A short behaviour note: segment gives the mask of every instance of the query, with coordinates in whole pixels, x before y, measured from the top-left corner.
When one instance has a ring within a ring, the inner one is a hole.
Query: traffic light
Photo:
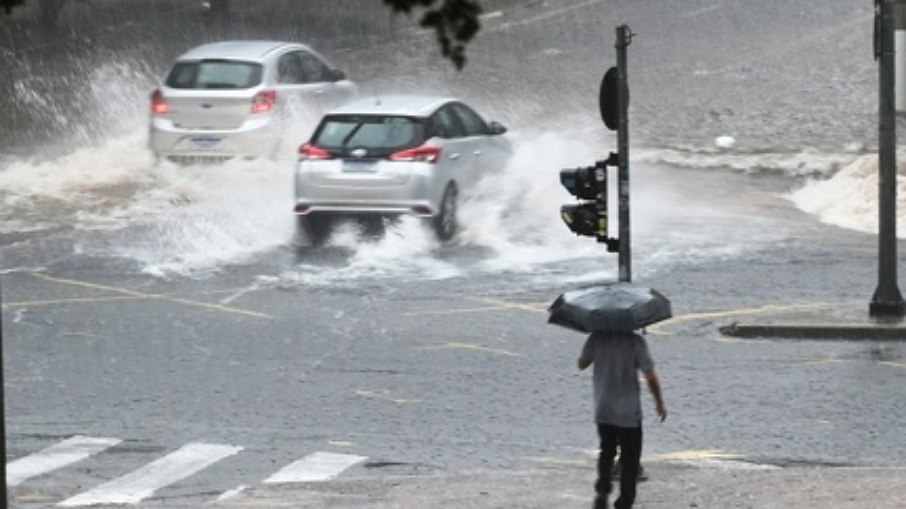
[[[599,185],[596,179],[595,172],[595,167],[581,167],[579,168],[561,170],[560,179],[564,187],[573,195],[580,199],[589,200],[593,200],[597,199],[599,193],[598,189]],[[603,191],[606,191],[606,176],[603,180]]]
[[[560,174],[561,183],[570,193],[579,199],[579,204],[565,205],[561,206],[561,217],[570,230],[581,236],[592,236],[597,238],[599,242],[607,242],[607,165],[612,159],[605,161],[599,161],[593,166],[562,170]]]
[[[606,214],[599,218],[596,203],[584,203],[576,205],[563,205],[561,208],[561,217],[570,229],[578,235],[585,236],[593,236],[606,235],[607,228],[606,219]]]

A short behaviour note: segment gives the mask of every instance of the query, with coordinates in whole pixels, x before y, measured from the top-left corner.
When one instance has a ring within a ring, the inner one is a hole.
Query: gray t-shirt
[[[632,332],[596,333],[589,335],[582,352],[583,357],[592,359],[593,365],[595,416],[597,423],[626,427],[639,427],[642,417],[638,371],[650,371],[654,366],[646,341],[642,336]]]

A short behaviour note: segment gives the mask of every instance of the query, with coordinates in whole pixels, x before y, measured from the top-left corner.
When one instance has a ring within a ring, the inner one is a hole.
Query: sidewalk
[[[734,322],[720,328],[720,332],[725,335],[742,338],[807,339],[850,340],[906,340],[906,320],[879,320],[869,316],[869,303],[865,302],[858,302],[804,304],[799,306],[779,306],[775,309],[766,307],[763,313],[741,316]]]
[[[429,477],[401,477],[372,480],[336,481],[283,488],[277,487],[251,490],[216,506],[235,508],[257,507],[261,508],[414,509],[576,509],[592,507],[592,489],[595,468],[568,467],[554,471],[532,471],[517,473],[478,473],[462,475]],[[645,465],[650,480],[639,484],[637,509],[736,509],[840,508],[845,509],[900,509],[906,507],[906,469],[867,468],[799,467],[769,470],[703,469],[667,463],[650,463]]]

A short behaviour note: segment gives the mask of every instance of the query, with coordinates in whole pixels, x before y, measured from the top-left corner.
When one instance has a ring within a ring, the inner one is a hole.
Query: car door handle
[[[473,153],[475,156],[479,156],[482,155],[483,151],[480,149],[478,149],[473,152]]]
[[[450,159],[454,159],[454,160],[459,158],[460,156],[460,154],[458,153],[451,153],[449,157]]]

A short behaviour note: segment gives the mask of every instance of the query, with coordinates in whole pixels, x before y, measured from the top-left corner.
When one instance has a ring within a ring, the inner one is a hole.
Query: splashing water
[[[800,209],[816,216],[823,222],[849,229],[870,233],[878,233],[878,157],[875,153],[860,157],[829,178],[811,180],[799,189],[789,194],[789,199]],[[906,171],[905,154],[900,153],[897,157],[899,161],[897,183],[897,208],[899,212],[897,234],[901,238],[906,237],[906,218],[902,214],[906,213]]]
[[[319,118],[303,108],[294,118],[275,161],[231,161],[219,166],[179,166],[165,162],[155,165],[146,143],[148,73],[120,64],[105,64],[89,74],[89,103],[79,125],[72,126],[74,149],[63,144],[41,151],[43,160],[12,159],[0,172],[0,199],[5,206],[1,234],[29,232],[33,235],[96,233],[79,241],[79,248],[93,254],[127,258],[138,263],[143,271],[157,276],[209,274],[229,264],[261,260],[275,252],[295,249],[295,219],[292,213],[292,182],[295,148],[307,139]],[[552,122],[556,129],[510,132],[515,154],[509,164],[461,195],[459,235],[448,245],[441,245],[421,220],[407,217],[388,226],[381,237],[370,236],[351,223],[338,224],[326,247],[342,254],[326,264],[317,262],[317,252],[279,269],[281,281],[329,284],[366,277],[433,279],[508,272],[544,277],[573,277],[579,280],[614,276],[617,258],[591,239],[573,236],[559,218],[560,205],[575,201],[559,184],[560,169],[593,164],[615,146],[611,135],[603,139],[596,118],[583,122]],[[633,151],[632,174],[634,252],[643,271],[731,256],[768,244],[785,233],[768,218],[760,217],[756,205],[740,208],[740,200],[722,201],[714,198],[730,194],[758,195],[739,179],[678,173],[668,167],[736,169],[745,172],[778,169],[786,176],[830,174],[853,158],[853,153],[829,154],[804,152],[798,155],[652,149]],[[56,107],[48,98],[27,87],[20,87],[24,98],[52,113]],[[692,200],[689,194],[714,185],[723,187]],[[511,101],[497,107],[517,111],[526,109]]]
[[[4,222],[5,230],[72,230],[111,231],[108,241],[82,243],[84,249],[94,254],[124,257],[137,261],[145,272],[156,275],[197,275],[216,271],[227,264],[249,262],[277,249],[294,248],[295,219],[292,213],[292,161],[233,161],[217,166],[179,166],[165,162],[154,166],[141,134],[137,133],[41,163],[15,162],[0,173],[0,192],[9,215]],[[374,239],[350,224],[339,223],[328,241],[328,248],[341,250],[341,266],[308,263],[304,256],[297,265],[285,271],[284,279],[313,283],[371,277],[449,278],[490,271],[554,275],[564,273],[563,264],[581,260],[582,274],[612,275],[616,262],[610,263],[602,245],[570,233],[559,217],[559,205],[575,201],[558,182],[560,169],[590,164],[598,157],[597,142],[587,132],[512,133],[515,152],[509,165],[462,193],[459,236],[449,245],[441,245],[423,221],[409,217],[388,226],[383,236]],[[654,265],[731,256],[780,235],[750,213],[683,197],[682,178],[655,164],[633,162],[633,225],[638,255]],[[741,232],[740,225],[747,225],[748,233]]]

